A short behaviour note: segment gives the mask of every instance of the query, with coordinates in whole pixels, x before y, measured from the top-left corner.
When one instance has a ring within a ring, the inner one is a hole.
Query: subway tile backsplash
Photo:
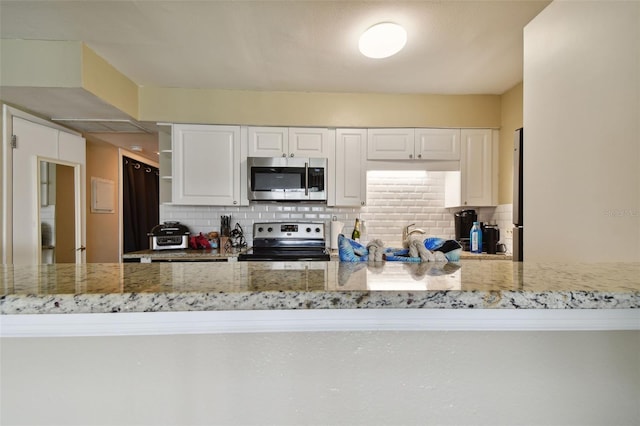
[[[254,203],[249,206],[237,207],[160,205],[160,221],[177,220],[189,227],[192,233],[219,231],[221,215],[232,215],[232,227],[237,223],[242,227],[248,243],[252,242],[252,224],[257,221],[321,221],[326,223],[329,233],[329,223],[333,217],[345,223],[344,234],[350,235],[356,218],[363,220],[366,225],[364,239],[380,238],[387,246],[400,246],[402,242],[402,230],[404,226],[415,223],[415,228],[423,229],[427,236],[432,236],[453,239],[455,234],[453,213],[460,209],[444,209],[444,172],[396,171],[369,171],[367,178],[367,207],[329,207],[322,205],[287,203]],[[480,221],[496,221],[501,229],[501,240],[511,252],[511,204],[496,207],[476,209]]]

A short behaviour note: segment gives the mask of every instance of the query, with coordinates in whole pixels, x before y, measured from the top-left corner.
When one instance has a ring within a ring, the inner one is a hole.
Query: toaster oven
[[[189,237],[190,233],[189,228],[179,222],[165,222],[162,224],[157,225],[148,233],[149,239],[149,247],[153,250],[184,249],[188,248]]]

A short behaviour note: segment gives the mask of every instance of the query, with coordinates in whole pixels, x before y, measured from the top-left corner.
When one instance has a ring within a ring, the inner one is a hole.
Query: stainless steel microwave
[[[247,161],[248,179],[248,197],[250,201],[310,201],[327,202],[327,158],[267,157],[249,157]]]

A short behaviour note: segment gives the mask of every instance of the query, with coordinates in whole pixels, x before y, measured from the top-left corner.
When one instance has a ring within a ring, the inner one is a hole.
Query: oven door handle
[[[309,166],[307,162],[305,162],[305,196],[308,196],[309,194]]]

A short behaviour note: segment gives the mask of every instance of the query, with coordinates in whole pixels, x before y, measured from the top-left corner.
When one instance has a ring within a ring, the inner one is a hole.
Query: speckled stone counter
[[[384,262],[379,264],[328,262],[237,262],[57,265],[25,266],[0,266],[0,277],[2,281],[1,314],[39,314],[194,311],[382,308],[525,309],[619,309],[640,307],[640,263],[566,264],[541,264],[519,263],[503,260],[462,260],[458,263],[410,263]]]
[[[137,261],[143,263],[147,263],[155,261],[182,262],[192,261],[192,262],[215,261],[222,261],[235,260],[243,250],[234,248],[227,250],[216,249],[203,249],[199,250],[189,249],[163,250],[144,250],[126,253],[123,254],[123,259],[130,261]]]

